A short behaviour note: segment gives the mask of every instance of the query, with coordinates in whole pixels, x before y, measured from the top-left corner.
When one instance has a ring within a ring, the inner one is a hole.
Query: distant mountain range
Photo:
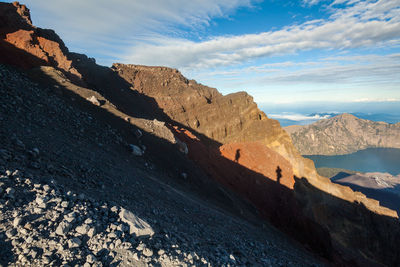
[[[307,111],[299,112],[279,112],[269,111],[264,108],[265,113],[268,114],[268,117],[275,119],[279,121],[282,127],[285,127],[295,125],[308,125],[322,119],[327,119],[338,115],[346,112],[305,112]],[[349,113],[361,119],[384,122],[388,123],[393,124],[400,122],[400,114],[396,113],[396,110],[394,114],[379,112],[373,110],[371,113],[361,112],[351,112]]]
[[[290,135],[295,146],[302,155],[334,155],[347,154],[368,148],[375,147],[400,148],[400,123],[392,124],[384,122],[379,122],[357,118],[355,115],[344,113],[331,118],[318,121],[310,125],[303,126],[297,125],[289,126],[284,128]]]

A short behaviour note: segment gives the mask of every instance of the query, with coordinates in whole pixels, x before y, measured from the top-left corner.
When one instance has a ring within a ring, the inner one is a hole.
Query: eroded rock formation
[[[224,96],[215,89],[199,84],[192,80],[186,79],[178,70],[164,67],[151,67],[135,65],[114,64],[112,68],[139,92],[155,99],[160,108],[173,120],[221,144],[253,142],[260,142],[280,154],[289,161],[293,168],[294,174],[300,177],[316,177],[316,172],[312,161],[304,158],[300,155],[292,144],[289,135],[282,129],[277,121],[268,118],[257,106],[252,97],[245,92],[234,93]]]

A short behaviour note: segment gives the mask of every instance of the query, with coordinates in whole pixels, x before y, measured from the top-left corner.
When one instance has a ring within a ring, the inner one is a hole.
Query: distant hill
[[[304,126],[289,126],[284,128],[290,135],[295,146],[302,155],[336,155],[352,153],[366,148],[377,147],[400,148],[400,123],[392,124],[361,119],[351,114],[344,113],[334,117],[318,121],[310,125]]]
[[[345,174],[350,175],[358,173],[360,173],[356,171],[339,168],[335,168],[321,167],[322,168],[317,168],[317,171],[319,175],[330,178],[335,176],[339,174],[340,173],[347,173]]]
[[[360,173],[352,174],[342,172],[331,178],[333,182],[351,187],[353,190],[361,192],[367,196],[374,199],[379,200],[380,204],[384,206],[397,211],[400,212],[400,175],[394,176],[388,173],[381,173],[377,172],[364,174]]]

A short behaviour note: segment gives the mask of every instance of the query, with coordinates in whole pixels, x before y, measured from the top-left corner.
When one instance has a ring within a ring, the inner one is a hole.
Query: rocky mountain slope
[[[250,241],[254,235],[264,237],[261,242],[282,235],[269,226],[269,222],[326,259],[338,265],[399,265],[400,259],[396,243],[399,237],[399,226],[396,212],[381,206],[378,202],[318,175],[311,161],[303,158],[293,145],[288,134],[281,129],[278,122],[270,119],[258,109],[250,96],[243,92],[224,96],[216,90],[187,79],[176,70],[170,68],[115,64],[110,68],[100,66],[84,55],[70,53],[52,31],[32,27],[26,7],[13,3],[0,6],[8,18],[0,26],[3,48],[7,55],[0,57],[1,62],[28,69],[29,79],[19,72],[5,67],[4,92],[11,97],[3,98],[4,132],[2,140],[5,178],[16,169],[26,168],[42,181],[38,187],[44,187],[52,177],[69,190],[57,188],[51,197],[68,199],[68,191],[89,195],[95,199],[94,203],[114,201],[111,218],[96,230],[112,228],[105,226],[110,222],[125,229],[127,223],[117,213],[124,208],[130,210],[151,226],[157,237],[143,240],[129,234],[103,233],[93,247],[85,235],[81,236],[75,227],[92,227],[90,223],[75,222],[70,235],[62,236],[63,250],[76,251],[71,259],[81,264],[91,254],[107,265],[116,259],[114,234],[129,240],[136,249],[126,248],[138,256],[141,263],[164,264],[190,263],[191,251],[203,255],[213,254],[205,260],[212,265],[268,265],[269,256],[261,244],[254,254],[234,246],[234,237],[247,235]],[[3,240],[10,248],[6,254],[23,258],[17,249],[20,236],[14,234]],[[293,259],[283,254],[273,254],[287,265],[308,265],[308,261]],[[53,233],[64,220],[60,220],[33,236],[37,238]],[[145,247],[153,251],[168,248],[170,252],[165,262],[153,253],[143,252]],[[34,33],[21,35],[18,42],[14,42],[7,35],[22,30]],[[55,212],[49,203],[50,210],[38,207],[48,216],[48,212],[67,215],[57,204]],[[246,221],[243,235],[235,227],[239,225],[237,216],[251,221]],[[11,199],[6,210],[21,206],[9,197],[6,187],[5,203]],[[212,215],[206,212],[224,214],[217,219],[225,230],[212,223]],[[76,202],[78,214],[94,202]],[[68,248],[75,237],[82,241],[80,249]],[[57,45],[41,45],[31,36],[43,38]],[[11,216],[7,212],[3,230],[11,230]],[[260,224],[262,219],[269,231],[253,228],[252,224]],[[201,204],[205,213],[200,213],[187,203]],[[36,52],[40,50],[51,56],[48,61]],[[276,242],[291,251],[292,246],[282,243],[284,238]],[[27,143],[31,149],[17,153],[19,147],[26,147]],[[21,201],[34,207],[41,202]],[[105,255],[94,249],[100,246],[105,249]],[[238,251],[238,256],[224,253],[231,250]],[[126,264],[131,255],[122,259],[120,264]],[[18,80],[26,81],[27,85],[15,84]],[[60,256],[53,255],[57,264],[61,261]],[[97,209],[87,211],[98,216]],[[164,237],[172,240],[170,248]],[[245,240],[244,245],[250,248],[254,247]],[[41,156],[35,158],[35,147]],[[299,255],[308,254],[298,248]],[[26,212],[23,205],[17,212]],[[204,261],[199,256],[196,265]],[[63,61],[72,63],[67,68]],[[46,195],[40,188],[39,195]]]
[[[363,149],[375,147],[400,148],[400,123],[394,124],[390,124],[383,122],[376,122],[357,118],[350,114],[345,113],[329,119],[320,120],[310,125],[304,126],[289,126],[284,128],[291,136],[293,143],[302,155],[332,155],[349,154]]]
[[[6,266],[32,265],[37,266],[55,265],[102,266],[162,266],[191,265],[202,266],[255,265],[274,266],[278,265],[299,266],[321,265],[312,256],[264,221],[264,226],[254,220],[255,216],[244,209],[243,214],[247,221],[231,214],[223,204],[223,199],[232,206],[238,206],[233,195],[213,190],[217,187],[182,158],[190,179],[184,179],[175,169],[182,171],[182,166],[167,161],[168,156],[179,160],[179,152],[167,147],[156,137],[157,145],[152,143],[152,138],[144,132],[140,139],[143,145],[157,147],[155,156],[148,150],[144,156],[135,156],[128,149],[126,132],[121,128],[114,128],[92,110],[96,106],[87,101],[86,105],[80,104],[58,85],[44,85],[34,82],[26,75],[12,68],[0,64],[0,141],[0,264]],[[157,156],[168,163],[164,165],[155,163]],[[203,186],[195,179],[206,179]],[[218,200],[219,205],[213,204],[213,199]]]

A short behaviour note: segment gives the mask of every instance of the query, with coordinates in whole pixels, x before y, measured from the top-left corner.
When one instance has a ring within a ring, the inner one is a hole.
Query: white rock
[[[44,191],[47,192],[50,190],[50,186],[48,185],[44,185],[43,188]]]
[[[96,228],[93,227],[89,229],[87,233],[87,234],[91,239],[96,233]]]
[[[56,230],[56,234],[60,235],[64,235],[68,232],[69,232],[72,226],[69,222],[64,221],[62,222],[58,225],[58,226]]]
[[[138,217],[128,210],[121,208],[121,210],[119,214],[121,221],[127,223],[129,226],[129,232],[130,234],[134,234],[138,237],[143,236],[152,236],[154,233],[154,231],[148,223]]]
[[[15,189],[8,187],[10,188],[8,188],[5,190],[8,195],[13,195],[15,193]]]
[[[16,217],[13,221],[13,226],[16,227],[20,225],[21,225],[22,221],[22,218],[20,217]]]
[[[130,144],[130,147],[133,155],[134,154],[136,156],[142,156],[143,154],[143,153],[142,149],[135,145]]]
[[[69,202],[68,201],[65,201],[61,202],[61,207],[66,208],[68,208],[69,204]]]
[[[79,238],[75,237],[73,238],[69,240],[68,239],[68,244],[69,248],[76,248],[80,246],[82,242],[81,241]]]
[[[97,106],[100,106],[101,105],[97,98],[94,96],[90,96],[92,97],[87,98],[88,101]]]
[[[86,261],[89,263],[93,263],[97,260],[95,256],[92,254],[90,254],[86,257]]]
[[[88,225],[84,224],[75,228],[76,232],[82,235],[83,235],[87,234],[90,229],[90,227]]]
[[[142,252],[144,256],[149,257],[151,257],[153,255],[153,251],[152,250],[148,248],[144,248]]]

